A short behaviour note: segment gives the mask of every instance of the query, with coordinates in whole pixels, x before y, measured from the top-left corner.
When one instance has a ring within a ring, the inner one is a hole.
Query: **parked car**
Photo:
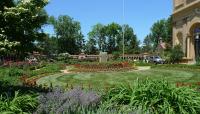
[[[150,59],[148,61],[152,63],[159,64],[164,64],[165,62],[166,61],[159,56],[151,56],[147,58]]]

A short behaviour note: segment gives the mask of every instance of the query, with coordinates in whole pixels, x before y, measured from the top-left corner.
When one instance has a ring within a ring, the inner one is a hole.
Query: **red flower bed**
[[[19,61],[15,62],[11,61],[7,61],[3,63],[3,66],[6,67],[14,67],[23,68],[25,66],[37,66],[38,64],[38,62],[34,62],[24,61]]]
[[[115,71],[128,70],[133,69],[132,65],[131,65],[127,62],[123,62],[121,63],[104,64],[85,64],[81,65],[79,64],[75,64],[74,67],[78,69],[75,71],[80,72],[92,72],[107,71]]]
[[[177,82],[176,85],[176,87],[192,87],[193,85],[200,86],[200,82],[192,83],[187,83],[181,82]]]

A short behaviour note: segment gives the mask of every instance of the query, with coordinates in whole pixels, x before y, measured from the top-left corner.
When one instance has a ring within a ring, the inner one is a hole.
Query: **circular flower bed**
[[[120,63],[108,63],[100,64],[102,63],[96,64],[78,64],[74,65],[75,69],[74,71],[79,72],[94,72],[109,71],[125,71],[135,69],[134,65],[130,64],[127,62],[122,62]]]

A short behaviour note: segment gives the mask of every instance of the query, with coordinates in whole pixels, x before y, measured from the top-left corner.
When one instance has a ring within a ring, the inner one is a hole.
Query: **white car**
[[[149,62],[159,64],[164,64],[165,60],[164,60],[159,56],[153,56],[149,57]]]
[[[35,57],[32,57],[25,59],[30,62],[37,62],[38,61]]]

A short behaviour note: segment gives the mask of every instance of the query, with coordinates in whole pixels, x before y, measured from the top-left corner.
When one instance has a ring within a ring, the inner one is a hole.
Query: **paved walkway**
[[[151,66],[140,66],[136,68],[140,71],[149,70],[151,69]],[[136,71],[137,71],[137,70],[136,69]]]
[[[63,72],[65,74],[69,74],[70,73],[67,69],[65,70],[61,70],[61,72]]]

